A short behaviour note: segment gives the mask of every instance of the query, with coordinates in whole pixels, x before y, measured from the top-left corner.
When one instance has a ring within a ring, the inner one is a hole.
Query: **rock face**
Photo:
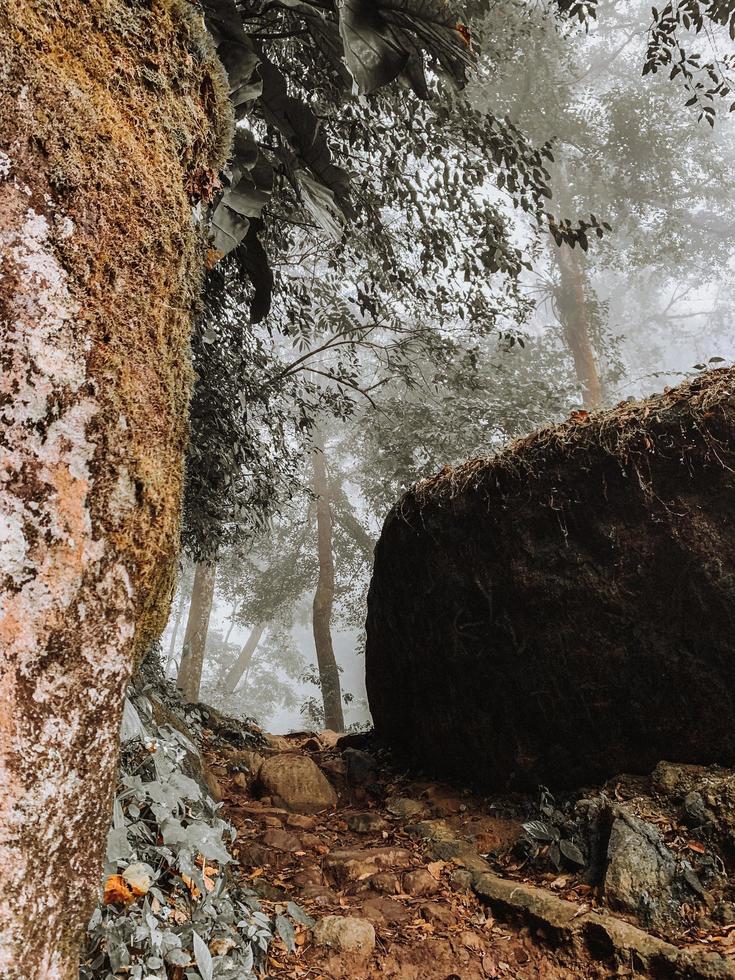
[[[608,848],[608,865],[604,882],[606,900],[612,909],[635,915],[645,926],[655,926],[668,923],[677,916],[681,901],[675,890],[677,869],[673,854],[665,846],[658,832],[653,826],[619,810],[612,825]]]
[[[377,734],[403,754],[431,771],[492,786],[582,785],[621,771],[645,773],[663,757],[685,762],[733,764],[735,750],[735,369],[712,371],[662,395],[591,416],[578,411],[564,424],[537,432],[493,458],[478,459],[415,485],[389,513],[376,553],[367,624],[367,689]]]
[[[334,806],[337,801],[337,795],[334,789],[319,768],[309,757],[293,754],[280,754],[266,759],[259,768],[258,781],[264,792],[280,801],[287,809],[302,813],[314,813]]]

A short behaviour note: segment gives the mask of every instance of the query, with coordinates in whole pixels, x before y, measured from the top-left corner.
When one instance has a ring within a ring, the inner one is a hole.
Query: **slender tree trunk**
[[[228,627],[227,631],[224,637],[224,645],[227,646],[231,634],[235,624],[235,619],[237,615],[239,607],[236,603],[233,608]]]
[[[0,0],[0,569],[0,975],[5,980],[71,980],[79,975],[79,946],[97,894],[117,772],[119,729],[125,685],[141,652],[165,625],[174,584],[188,399],[190,390],[189,335],[203,260],[186,188],[201,174],[219,171],[228,138],[225,107],[226,81],[194,9],[178,0],[131,4],[125,0]]]
[[[186,593],[182,586],[180,591],[179,600],[176,607],[176,612],[167,656],[165,672],[167,673],[170,666],[174,658],[179,629],[186,601]]]
[[[579,246],[573,249],[565,244],[559,246],[552,242],[551,246],[556,264],[560,274],[560,287],[557,295],[559,311],[565,341],[572,355],[577,379],[581,387],[584,407],[590,411],[602,405],[602,388],[592,346],[588,301],[585,288],[586,280],[582,251]],[[566,164],[562,157],[555,168],[555,186],[562,212],[568,211],[573,204]]]
[[[602,402],[602,390],[598,371],[591,343],[588,305],[585,290],[585,276],[579,249],[571,249],[565,244],[554,246],[555,257],[561,280],[558,300],[565,340],[572,354],[577,378],[581,386],[584,406],[588,409],[598,408]]]
[[[267,623],[259,623],[253,628],[238,657],[227,673],[223,685],[225,693],[229,695],[234,693],[243,675],[249,667],[254,653],[266,627]]]
[[[195,571],[191,601],[182,650],[182,655],[177,680],[177,686],[189,702],[194,702],[198,700],[211,611],[213,603],[216,568],[215,564],[197,563]]]
[[[329,488],[323,447],[319,447],[312,455],[313,473],[313,490],[316,496],[317,530],[317,542],[319,566],[318,582],[313,602],[313,631],[324,707],[325,727],[335,731],[344,731],[344,721],[342,707],[340,677],[334,653],[331,631],[331,621],[335,589],[335,572],[333,554],[333,528]]]

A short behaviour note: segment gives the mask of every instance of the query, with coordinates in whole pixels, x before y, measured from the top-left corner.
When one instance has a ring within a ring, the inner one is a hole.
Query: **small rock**
[[[346,764],[346,776],[348,783],[352,786],[362,786],[372,781],[376,767],[376,763],[373,757],[367,753],[355,748],[348,748],[343,753],[343,758]]]
[[[280,829],[284,826],[280,818],[274,815],[266,814],[262,820],[263,825],[269,828],[273,828]]]
[[[292,813],[286,819],[286,825],[289,827],[310,831],[314,830],[316,826],[316,822],[313,817],[308,816],[304,814]]]
[[[303,849],[300,839],[295,835],[283,829],[270,829],[262,835],[262,843],[267,847],[286,852],[295,852]]]
[[[414,871],[408,872],[403,875],[403,888],[406,893],[414,897],[425,897],[436,893],[439,889],[439,884],[425,868],[421,868]]]
[[[355,813],[348,815],[346,821],[349,828],[354,832],[362,834],[375,833],[380,833],[389,829],[389,824],[378,813],[368,812]]]
[[[400,894],[401,886],[397,875],[392,872],[386,871],[375,873],[360,883],[363,887],[379,894],[392,895]]]
[[[470,891],[471,889],[473,876],[471,872],[465,869],[455,869],[450,876],[450,885],[453,890],[460,892]]]
[[[386,808],[389,813],[401,819],[413,819],[426,811],[426,807],[417,801],[406,798],[398,798],[388,801]]]
[[[264,792],[279,798],[289,810],[304,813],[313,813],[336,806],[337,795],[334,789],[321,771],[311,758],[305,756],[292,754],[284,754],[271,757],[263,762],[259,772],[258,781]]]
[[[348,952],[370,953],[375,945],[375,931],[373,925],[367,920],[350,916],[342,916],[330,915],[321,919],[316,925],[313,936],[315,944],[319,946],[325,946]]]

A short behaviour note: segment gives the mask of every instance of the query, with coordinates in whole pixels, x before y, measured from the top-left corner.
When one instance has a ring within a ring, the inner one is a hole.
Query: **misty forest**
[[[735,315],[735,0],[352,0],[0,0],[0,980],[472,980],[735,979]]]

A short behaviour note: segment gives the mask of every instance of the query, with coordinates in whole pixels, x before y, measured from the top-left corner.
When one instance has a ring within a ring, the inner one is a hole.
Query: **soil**
[[[497,977],[537,980],[541,978],[666,977],[735,977],[735,925],[717,924],[707,917],[717,903],[716,895],[694,895],[670,929],[644,932],[633,914],[611,915],[600,887],[587,882],[582,868],[556,870],[548,864],[548,844],[535,848],[521,824],[540,817],[538,795],[482,797],[450,785],[411,777],[368,744],[370,752],[338,745],[332,733],[268,737],[265,755],[289,753],[311,757],[339,793],[337,806],[317,814],[290,813],[277,798],[260,796],[257,780],[241,766],[243,754],[211,744],[204,757],[223,798],[223,813],[237,828],[238,885],[256,891],[266,913],[285,913],[287,902],[294,902],[316,922],[331,915],[369,920],[375,931],[375,946],[349,951],[316,945],[312,927],[298,924],[292,953],[279,938],[270,946],[268,977],[343,980],[400,978],[404,980],[480,980]],[[631,814],[652,820],[673,850],[700,860],[716,847],[711,840],[706,845],[680,823],[675,803],[656,795],[649,780],[617,780],[603,789],[612,806],[629,806]],[[570,813],[568,801],[556,805]]]

